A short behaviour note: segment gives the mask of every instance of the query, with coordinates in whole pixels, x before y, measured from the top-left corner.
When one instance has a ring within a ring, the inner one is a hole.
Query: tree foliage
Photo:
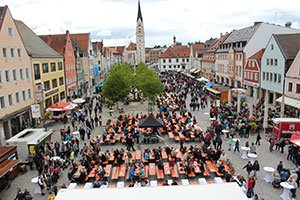
[[[130,92],[131,87],[133,78],[133,72],[131,66],[128,64],[120,64],[112,66],[112,67],[109,73],[104,79],[103,92],[104,97],[113,102],[116,102],[121,100],[126,97]]]

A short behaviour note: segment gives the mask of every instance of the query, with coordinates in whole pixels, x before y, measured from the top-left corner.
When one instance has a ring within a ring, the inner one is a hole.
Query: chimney
[[[254,21],[254,26],[258,25],[262,23],[261,21],[256,21],[255,23]]]
[[[69,33],[69,30],[66,30],[66,35],[70,34]]]
[[[220,34],[220,38],[223,36],[222,31]]]
[[[291,28],[292,23],[290,21],[285,23],[285,27],[290,28]]]

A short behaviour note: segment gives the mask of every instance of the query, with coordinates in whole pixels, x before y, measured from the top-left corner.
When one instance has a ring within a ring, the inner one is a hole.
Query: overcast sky
[[[252,25],[254,21],[261,21],[283,25],[288,21],[292,21],[292,28],[300,28],[300,0],[202,0],[141,0],[142,13],[144,22],[146,47],[151,47],[155,45],[172,44],[172,38],[175,34],[178,41],[184,43],[198,41],[204,41],[212,37],[219,37],[221,32],[226,32]],[[131,41],[135,41],[135,32],[137,13],[137,4],[138,0],[0,0],[0,6],[8,5],[14,18],[21,20],[31,28],[38,34],[54,34],[63,33],[68,29],[72,33],[91,32],[93,41],[103,39],[105,46],[116,45],[123,45],[127,44]]]

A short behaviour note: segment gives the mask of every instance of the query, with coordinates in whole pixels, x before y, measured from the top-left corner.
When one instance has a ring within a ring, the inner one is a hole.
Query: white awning
[[[191,69],[190,72],[193,73],[198,70],[196,69]]]
[[[219,92],[219,91],[212,88],[207,88],[205,89],[215,94],[220,94],[222,92]]]
[[[284,99],[284,104],[290,106],[294,108],[300,109],[300,100],[295,99],[288,97],[285,96]],[[281,103],[282,101],[282,97],[281,97],[277,99],[276,102]]]

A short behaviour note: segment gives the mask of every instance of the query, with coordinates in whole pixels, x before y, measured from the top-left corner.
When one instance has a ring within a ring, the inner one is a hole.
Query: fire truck
[[[300,119],[298,118],[274,118],[273,121],[274,122],[273,129],[273,134],[275,138],[284,138],[289,139],[291,138],[293,134],[300,134]]]

